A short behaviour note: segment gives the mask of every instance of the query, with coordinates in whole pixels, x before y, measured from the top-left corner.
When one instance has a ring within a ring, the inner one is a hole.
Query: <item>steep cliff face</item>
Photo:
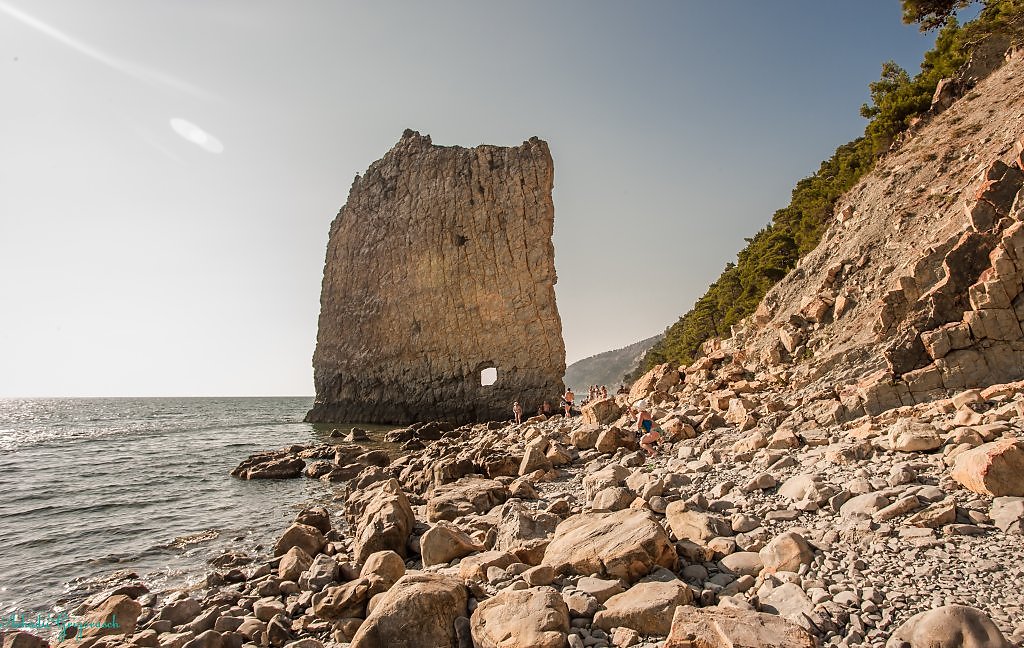
[[[790,383],[834,391],[846,418],[941,398],[953,390],[984,386],[1024,378],[1024,295],[1024,199],[1021,154],[1024,119],[1024,59],[1018,51],[1007,63],[962,97],[909,133],[909,137],[841,200],[834,219],[820,245],[766,295],[757,312],[723,344],[748,363],[787,374]]]
[[[400,141],[353,183],[348,200],[331,225],[322,290],[317,344],[313,359],[316,401],[306,420],[316,422],[351,421],[397,423],[442,419],[457,422],[509,418],[513,401],[518,399],[528,413],[547,400],[555,401],[562,390],[565,356],[554,292],[553,205],[553,162],[546,143],[534,137],[517,147],[480,146],[473,148],[434,146],[429,137],[407,130]],[[498,380],[488,387],[481,384],[481,370],[494,367]]]

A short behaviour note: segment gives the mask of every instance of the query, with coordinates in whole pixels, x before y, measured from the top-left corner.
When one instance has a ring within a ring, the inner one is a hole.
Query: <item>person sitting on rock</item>
[[[574,403],[575,395],[570,387],[568,388],[562,398],[562,402],[564,409],[566,418],[570,417],[570,413]]]
[[[640,447],[646,451],[649,457],[655,456],[656,452],[653,446],[660,440],[661,436],[658,430],[654,429],[654,422],[645,400],[642,399],[634,405],[637,412],[637,417],[636,424]]]
[[[522,420],[522,416],[523,410],[519,402],[515,401],[512,406],[512,410],[516,424],[521,424]]]

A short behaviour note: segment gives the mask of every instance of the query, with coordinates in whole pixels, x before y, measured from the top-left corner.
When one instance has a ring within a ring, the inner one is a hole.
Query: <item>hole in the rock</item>
[[[460,234],[455,234],[455,241],[456,245],[460,247],[465,245],[470,239]]]
[[[497,380],[497,371],[496,367],[489,367],[482,370],[480,376],[481,386],[492,386]]]

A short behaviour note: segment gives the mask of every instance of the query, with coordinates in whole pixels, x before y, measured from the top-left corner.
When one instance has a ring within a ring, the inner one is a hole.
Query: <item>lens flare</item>
[[[195,144],[210,153],[218,154],[224,152],[224,146],[218,139],[198,126],[186,120],[179,118],[173,118],[169,120],[171,128],[179,135],[186,140]]]

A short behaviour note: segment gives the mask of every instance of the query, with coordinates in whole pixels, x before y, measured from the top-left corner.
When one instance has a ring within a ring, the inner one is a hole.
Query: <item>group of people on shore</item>
[[[661,430],[655,423],[646,399],[641,399],[629,406],[629,418],[635,417],[634,427],[641,448],[645,450],[650,458],[656,455],[655,447],[661,440]],[[566,418],[571,417],[576,398],[572,388],[567,388],[561,399],[561,407]],[[589,391],[589,397],[585,403],[603,399],[608,397],[607,386],[590,386]],[[553,415],[554,409],[549,401],[545,401],[538,409],[537,415],[547,417]],[[519,402],[515,401],[512,405],[512,411],[516,424],[522,423],[523,409]],[[617,393],[628,393],[622,385]]]
[[[593,385],[588,388],[588,402],[604,399],[608,398],[608,391],[607,386],[603,385],[599,386]]]

